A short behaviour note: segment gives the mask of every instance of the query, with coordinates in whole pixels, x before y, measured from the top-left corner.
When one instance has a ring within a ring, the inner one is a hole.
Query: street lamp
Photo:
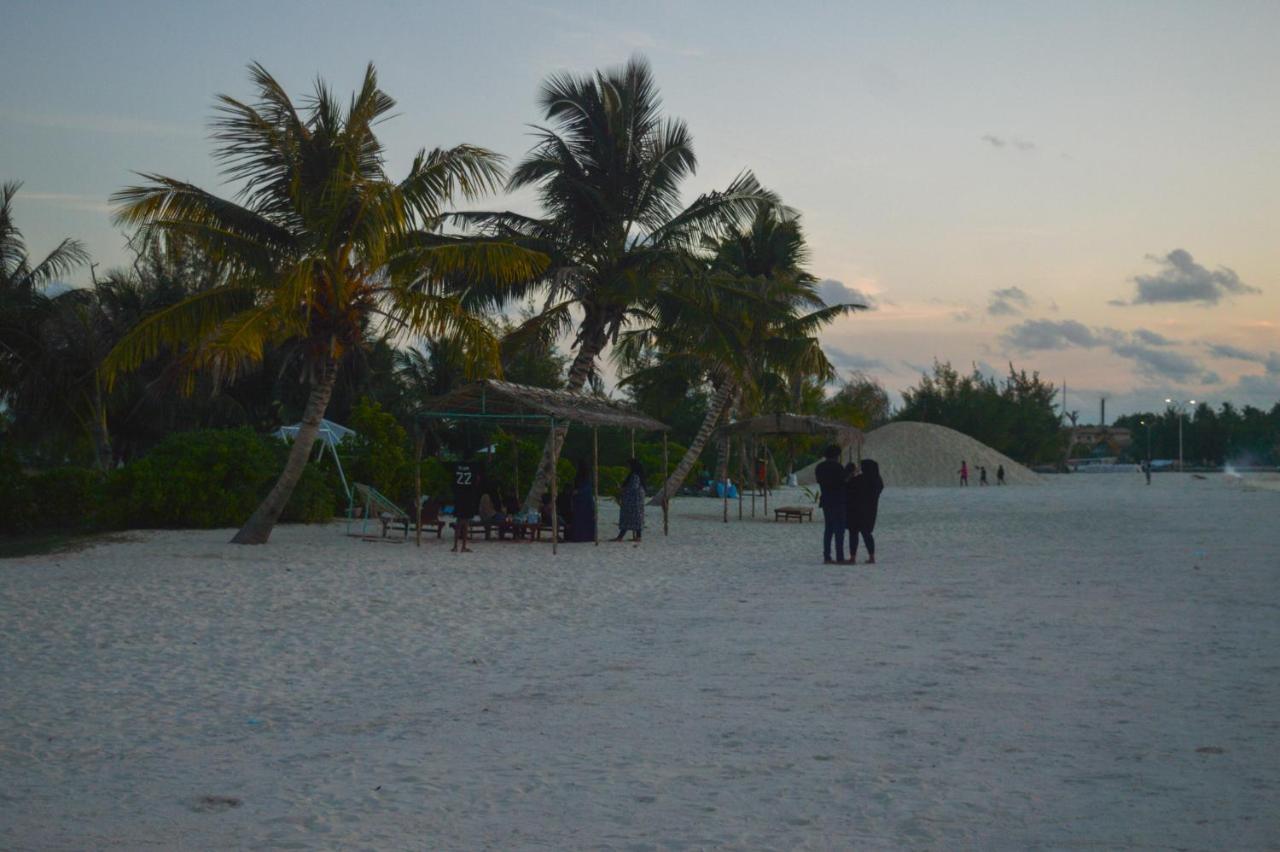
[[[1179,437],[1179,445],[1178,468],[1179,472],[1183,472],[1183,420],[1188,410],[1188,406],[1195,406],[1197,402],[1193,399],[1185,401],[1177,400],[1166,398],[1166,404],[1170,406],[1178,415]]]

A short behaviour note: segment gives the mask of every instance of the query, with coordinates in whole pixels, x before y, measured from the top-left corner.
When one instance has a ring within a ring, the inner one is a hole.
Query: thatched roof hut
[[[636,410],[605,399],[562,391],[527,386],[496,380],[481,380],[464,385],[446,395],[427,400],[417,416],[424,418],[448,419],[482,418],[548,421],[552,419],[592,426],[625,428],[649,432],[668,431],[670,427]]]

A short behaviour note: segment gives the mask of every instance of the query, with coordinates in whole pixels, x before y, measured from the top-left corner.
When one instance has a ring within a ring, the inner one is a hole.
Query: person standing
[[[987,476],[987,472],[985,466],[979,466],[979,482],[980,486],[988,486],[989,484]]]
[[[467,545],[468,532],[471,519],[479,510],[480,497],[484,492],[484,465],[472,459],[472,455],[469,449],[464,453],[463,460],[455,463],[453,470],[454,485],[453,489],[455,522],[453,552],[471,552]]]
[[[815,467],[815,477],[820,489],[819,503],[824,515],[823,549],[824,564],[844,563],[844,537],[847,524],[846,470],[839,464],[840,447],[833,444],[824,449],[824,460]],[[835,543],[835,560],[831,559],[833,538]]]
[[[966,461],[962,459],[959,471],[960,481],[961,486],[968,486],[968,469]]]
[[[582,463],[577,466],[576,478],[571,500],[571,518],[569,525],[567,540],[571,542],[591,542],[595,540],[596,532],[595,501],[592,478],[592,469],[588,464]]]
[[[627,531],[633,532],[633,541],[637,542],[641,540],[644,517],[645,490],[643,469],[637,459],[631,458],[628,463],[630,470],[621,487],[619,525],[619,532],[614,541],[622,541]]]
[[[1005,471],[1002,463],[998,465],[996,476],[997,480],[997,485],[1001,486],[1005,485]]]
[[[873,534],[878,511],[878,503],[884,484],[879,472],[878,463],[872,459],[863,459],[859,471],[850,481],[848,490],[849,502],[847,513],[849,527],[850,547],[849,563],[855,563],[859,536],[861,536],[868,552],[868,564],[875,564],[875,542]]]
[[[1145,475],[1146,485],[1151,485],[1151,463],[1149,459],[1143,462],[1142,469]]]

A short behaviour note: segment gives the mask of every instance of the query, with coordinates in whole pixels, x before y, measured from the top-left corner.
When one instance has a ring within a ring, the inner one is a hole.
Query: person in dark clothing
[[[844,563],[844,536],[847,523],[846,510],[847,503],[845,470],[839,462],[840,448],[836,445],[829,445],[824,452],[824,460],[815,467],[815,478],[821,490],[819,502],[824,515],[823,549],[824,564],[832,564],[832,542],[835,542],[835,562]]]
[[[852,477],[849,484],[848,522],[850,539],[850,563],[855,563],[859,534],[868,550],[868,564],[875,564],[875,541],[873,535],[878,509],[878,501],[884,485],[879,472],[878,463],[871,459],[864,459],[857,475]]]
[[[1005,485],[1005,472],[1002,463],[998,465],[996,475],[997,481],[997,485]]]
[[[470,520],[478,512],[481,495],[485,492],[484,471],[483,464],[473,459],[469,450],[460,461],[453,466],[453,490],[455,523],[454,527],[455,533],[453,552],[471,552],[467,545],[467,537]]]
[[[573,542],[585,542],[594,541],[596,533],[596,523],[593,486],[590,466],[583,464],[578,466],[577,476],[572,494],[572,513],[567,540]]]
[[[979,486],[987,486],[988,484],[987,472],[985,466],[979,466]]]

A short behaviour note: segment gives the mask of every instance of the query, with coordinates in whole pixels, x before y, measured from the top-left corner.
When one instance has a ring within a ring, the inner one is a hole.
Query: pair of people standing
[[[873,534],[878,508],[878,500],[884,486],[876,461],[864,458],[860,469],[852,463],[842,467],[839,462],[840,448],[831,444],[824,453],[824,460],[815,468],[815,475],[821,490],[820,501],[824,516],[823,551],[825,564],[845,563],[844,548],[845,531],[849,533],[850,543],[849,563],[855,563],[859,535],[868,549],[868,564],[875,564],[875,544]],[[835,546],[835,559],[831,558],[833,541]]]

